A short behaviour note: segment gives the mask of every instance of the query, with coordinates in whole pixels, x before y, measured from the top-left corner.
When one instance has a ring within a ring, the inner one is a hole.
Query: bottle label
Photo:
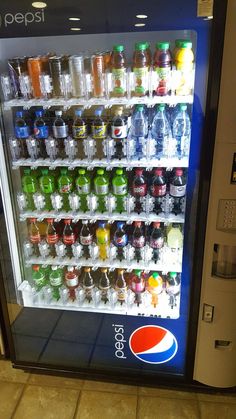
[[[84,236],[80,235],[80,241],[81,245],[88,246],[92,244],[92,235]]]
[[[59,188],[59,192],[63,194],[63,193],[67,193],[71,192],[73,188],[73,184],[72,183],[68,183],[64,185],[60,185]]]
[[[50,194],[54,192],[54,183],[52,183],[44,184],[46,183],[40,185],[41,187],[42,192],[46,194]]]
[[[40,233],[36,233],[38,234],[30,235],[30,239],[31,243],[36,244],[38,244],[41,240]]]
[[[156,239],[154,238],[150,238],[150,247],[154,249],[158,249],[162,248],[164,243],[164,239],[161,237]]]
[[[51,277],[49,278],[50,282],[51,285],[54,286],[61,286],[62,284],[62,278],[60,275],[56,277]]]
[[[170,195],[174,197],[181,197],[185,196],[186,192],[186,185],[176,186],[172,184],[170,184]]]
[[[74,274],[72,277],[72,274],[70,278],[69,275],[67,278],[67,275],[65,279],[67,287],[74,287],[78,286],[78,276]]]
[[[59,238],[58,235],[59,234],[50,234],[52,235],[47,235],[46,239],[48,244],[52,245],[53,244],[57,243]]]
[[[104,195],[108,194],[109,191],[108,184],[103,185],[99,185],[95,184],[95,193],[98,195]]]
[[[29,183],[27,183],[23,185],[23,191],[26,193],[31,194],[36,193],[37,189],[36,184],[33,182]]]
[[[169,80],[171,72],[170,67],[156,67],[155,69],[160,80]]]
[[[71,245],[75,243],[75,236],[73,233],[71,234],[67,236],[68,235],[63,235],[63,240],[64,244],[69,245]]]
[[[124,234],[124,235],[120,237],[116,237],[115,235],[114,240],[114,244],[118,247],[124,247],[126,246],[128,242],[128,238],[126,234]]]
[[[83,126],[73,126],[72,128],[73,134],[73,138],[78,139],[83,139],[87,137],[87,126],[85,125],[81,125]]]
[[[161,196],[165,196],[166,194],[166,184],[162,185],[152,185],[150,189],[151,189],[151,192],[152,196],[156,197]]]
[[[78,185],[77,183],[77,188],[78,194],[89,194],[90,192],[90,183],[87,183],[83,185]]]
[[[113,68],[112,70],[113,86],[114,86],[113,91],[116,94],[124,94],[126,90],[126,70],[125,68],[121,68],[117,69]]]
[[[57,139],[66,138],[68,135],[68,126],[66,125],[62,125],[64,126],[53,126],[53,134],[54,138],[59,138]]]
[[[34,279],[34,281],[38,287],[42,287],[44,285],[45,281],[45,276],[42,274],[40,278],[38,278]]]
[[[45,125],[44,126],[38,127],[34,127],[34,135],[36,139],[47,139],[49,135],[49,127]]]
[[[123,195],[127,194],[127,184],[121,185],[114,185],[113,183],[113,191],[114,195]]]
[[[127,292],[127,287],[120,288],[117,286],[115,286],[115,291],[117,292],[117,296],[118,300],[123,301],[125,300]]]
[[[137,283],[134,281],[132,281],[132,285],[131,286],[132,290],[136,293],[140,293],[144,291],[144,286],[143,282],[139,282]]]
[[[142,197],[146,195],[147,193],[147,184],[142,184],[144,185],[137,186],[133,186],[133,195]]]
[[[144,247],[145,243],[145,239],[144,236],[142,236],[138,238],[133,238],[132,245],[133,243],[133,247],[137,248],[141,248]]]
[[[105,125],[101,126],[92,126],[92,137],[95,139],[105,139],[106,137],[107,126]]]
[[[15,126],[15,134],[17,138],[22,139],[28,138],[30,135],[30,131],[28,126],[21,127]]]
[[[101,237],[97,236],[97,241],[98,245],[108,245],[109,241],[109,235],[107,234],[108,235],[104,235]]]
[[[111,126],[111,137],[114,139],[125,139],[127,136],[127,125],[123,125],[125,126]]]
[[[140,68],[135,68],[133,69],[134,75],[134,79],[135,93],[138,95],[145,95],[148,89],[148,67],[144,67]]]

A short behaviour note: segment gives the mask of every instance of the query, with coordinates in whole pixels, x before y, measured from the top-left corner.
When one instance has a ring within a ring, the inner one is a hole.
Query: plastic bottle
[[[76,109],[75,112],[75,116],[72,127],[72,134],[74,139],[78,140],[82,140],[86,138],[87,138],[87,125],[85,121],[82,117],[82,109]]]
[[[159,156],[167,149],[168,151],[168,146],[169,140],[171,137],[171,130],[170,126],[165,110],[165,104],[159,104],[157,108],[157,111],[152,123],[151,132],[152,136],[156,141],[156,150],[157,156]]]
[[[92,300],[92,293],[95,286],[93,276],[92,278],[91,269],[92,268],[86,267],[85,266],[84,271],[81,283],[83,289],[84,289],[86,297],[87,300],[90,301]]]
[[[102,115],[102,109],[98,108],[96,109],[95,110],[95,119],[93,120],[91,128],[92,136],[95,140],[104,139],[106,138],[107,134],[107,123],[103,120]]]
[[[120,213],[121,213],[125,211],[125,198],[128,192],[128,182],[127,178],[123,173],[123,169],[117,169],[115,173],[116,173],[112,180],[113,194],[115,196],[116,200],[116,208],[115,210]]]
[[[179,83],[176,88],[176,95],[189,95],[192,93],[193,85],[193,69],[194,55],[192,49],[192,42],[187,40],[180,43],[175,54],[175,58],[176,70],[180,71],[181,75]]]
[[[16,111],[16,117],[15,121],[14,126],[15,137],[19,140],[20,144],[21,153],[21,157],[26,158],[28,157],[27,145],[26,144],[26,139],[30,137],[31,132],[29,124],[26,121],[23,111]]]
[[[158,77],[158,83],[155,92],[157,95],[162,96],[166,95],[170,93],[170,88],[171,66],[171,54],[169,48],[169,43],[167,42],[160,42],[156,44],[156,50],[153,59],[153,65]]]
[[[80,209],[82,212],[86,212],[89,210],[88,205],[87,198],[91,191],[91,179],[84,169],[79,169],[78,172],[79,176],[77,177],[75,181],[78,195],[79,195],[80,199]]]
[[[160,249],[163,247],[164,243],[164,237],[163,232],[160,226],[160,222],[153,222],[152,226],[152,230],[150,236],[150,246],[153,250],[153,259],[156,263],[160,258]]]
[[[58,301],[60,298],[60,289],[63,284],[63,274],[62,269],[57,266],[53,266],[51,267],[51,271],[49,274],[49,281],[52,291],[52,296],[54,300]]]
[[[128,238],[127,234],[124,229],[125,223],[123,222],[117,222],[117,228],[114,234],[113,240],[113,244],[116,246],[117,250],[117,257],[119,260],[123,260],[125,256],[124,251],[126,245],[127,247],[128,242]]]
[[[136,105],[135,111],[132,116],[131,122],[130,135],[131,139],[135,140],[136,148],[136,157],[140,158],[143,157],[143,143],[146,138],[148,134],[148,121],[144,111],[144,106],[142,105]]]
[[[70,298],[73,302],[76,298],[75,290],[79,285],[78,271],[73,267],[69,267],[68,266],[67,271],[65,274],[65,284],[69,291],[69,300]]]
[[[30,218],[29,221],[28,230],[28,234],[30,242],[34,245],[37,245],[39,242],[40,244],[41,238],[40,231],[37,223],[37,219],[35,218]]]
[[[72,247],[71,249],[72,244],[74,244],[76,240],[76,236],[75,235],[74,230],[71,224],[71,219],[65,219],[64,222],[64,228],[62,236],[63,243],[66,245],[67,249],[67,255],[70,256],[72,255]]]
[[[58,190],[62,197],[63,201],[63,209],[64,211],[68,211],[70,210],[69,199],[69,195],[73,190],[73,180],[72,176],[68,173],[68,169],[66,168],[61,168],[60,171],[60,175],[58,179]]]
[[[111,95],[114,97],[121,97],[125,96],[126,92],[126,62],[124,52],[124,46],[122,45],[115,45],[112,52],[111,57],[110,66],[111,64],[112,78],[112,90]]]
[[[174,175],[171,180],[170,183],[170,195],[173,199],[173,203],[172,210],[171,212],[177,215],[183,212],[183,201],[186,194],[186,180],[184,175],[183,174],[183,169],[179,168],[176,168],[175,171]]]
[[[42,175],[41,176],[39,179],[40,190],[44,196],[45,201],[45,205],[44,209],[48,211],[52,210],[51,195],[51,194],[55,192],[55,179],[53,175],[49,174],[49,170],[47,169],[42,169],[41,172]]]
[[[43,270],[41,270],[39,265],[33,265],[32,268],[32,279],[33,283],[35,286],[37,291],[40,291],[43,287],[47,285],[47,279]]]
[[[135,198],[135,204],[134,211],[138,213],[142,212],[143,208],[142,199],[143,198],[147,195],[147,181],[143,174],[144,170],[145,169],[138,168],[136,169],[135,170],[135,174],[134,178],[132,182],[131,193]]]
[[[142,42],[144,43],[136,43],[135,46],[135,50],[133,58],[133,65],[134,81],[134,85],[133,94],[136,96],[140,97],[144,96],[149,93],[148,92],[148,79],[149,61],[147,51],[147,46],[146,42]]]
[[[152,62],[152,55],[150,45],[150,43],[146,41],[145,44],[146,42],[146,47],[147,63],[149,69],[150,69]]]
[[[141,302],[142,304],[142,294],[145,290],[145,281],[143,273],[141,270],[135,270],[131,275],[131,289],[135,294],[135,303],[139,305]]]
[[[99,255],[102,260],[103,258],[103,260],[108,258],[108,255],[110,243],[110,232],[109,228],[107,228],[106,224],[104,221],[100,221],[98,224],[98,228],[96,230],[96,234],[97,244],[99,248]]]
[[[62,117],[62,111],[60,110],[56,110],[55,113],[55,117],[52,128],[53,130],[53,137],[57,140],[60,158],[65,156],[64,147],[64,141],[68,136],[68,125],[64,119]]]
[[[48,138],[49,136],[49,127],[43,117],[44,116],[44,112],[41,108],[40,110],[36,110],[35,113],[36,118],[34,122],[33,128],[34,136],[38,141],[39,148],[41,157],[47,157],[47,155],[44,140]]]
[[[176,251],[183,248],[183,233],[182,233],[180,225],[178,224],[173,223],[167,234],[167,246],[173,250],[174,251]]]
[[[162,278],[157,272],[153,272],[151,276],[148,278],[147,283],[147,287],[146,285],[147,290],[151,293],[152,297],[152,302],[151,302],[154,307],[156,307],[158,303],[158,295],[161,294],[161,293],[163,289],[163,282]]]
[[[142,222],[140,221],[135,221],[134,224],[134,229],[132,237],[132,246],[134,247],[135,251],[135,259],[138,261],[142,260],[142,254],[141,250],[145,245],[145,237],[143,233],[142,224]]]
[[[36,178],[32,173],[32,172],[29,167],[24,169],[24,174],[22,177],[21,181],[22,185],[22,189],[26,197],[27,201],[27,205],[26,209],[29,210],[35,210],[34,200],[33,199],[33,195],[37,192],[38,188],[38,183]]]
[[[126,117],[122,116],[123,112],[123,108],[124,107],[120,106],[116,108],[114,117],[113,118],[111,124],[111,137],[115,142],[115,152],[113,157],[118,159],[122,159],[124,156],[124,141],[127,137],[128,131],[128,127]]]
[[[101,268],[101,278],[100,276],[98,287],[101,292],[101,300],[105,302],[105,304],[108,300],[108,292],[111,287],[111,283],[107,272],[107,268]]]
[[[83,255],[86,259],[90,258],[90,255],[89,246],[91,246],[93,241],[93,237],[90,226],[89,225],[88,220],[83,220],[82,223],[82,227],[80,231],[79,240],[79,241],[83,248]]]
[[[55,256],[55,249],[54,247],[57,242],[58,242],[59,238],[59,236],[56,229],[54,225],[54,220],[53,218],[49,218],[45,221],[48,223],[46,233],[46,240],[50,247],[50,252],[52,256]]]
[[[180,285],[181,281],[180,278],[180,274],[179,274],[175,272],[170,272],[167,277],[166,280],[166,290],[167,294],[175,296],[179,294],[180,292]]]
[[[179,106],[179,110],[175,117],[173,121],[173,137],[176,139],[177,143],[177,152],[179,157],[189,156],[190,141],[191,129],[191,124],[189,116],[187,112],[187,105],[185,104],[180,104]]]
[[[154,207],[154,212],[157,214],[163,212],[163,199],[166,195],[166,191],[167,183],[165,177],[163,173],[163,169],[162,168],[158,168],[154,170],[154,175],[151,182],[150,188],[150,192],[151,196],[155,198]]]
[[[124,270],[122,269],[118,269],[117,272],[117,277],[115,283],[115,289],[117,293],[117,296],[118,300],[121,304],[125,301],[127,293],[128,288],[127,285],[124,275]]]
[[[106,207],[105,198],[108,195],[109,191],[109,181],[107,177],[104,173],[104,169],[97,169],[97,174],[94,180],[94,187],[98,202],[97,211],[102,213],[106,211]]]

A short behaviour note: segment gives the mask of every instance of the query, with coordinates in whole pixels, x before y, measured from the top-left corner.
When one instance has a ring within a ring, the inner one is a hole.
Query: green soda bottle
[[[80,198],[80,210],[84,212],[88,211],[89,210],[87,200],[87,198],[91,191],[91,180],[89,176],[88,174],[87,176],[85,169],[79,169],[78,174],[79,172],[79,175],[76,180],[76,184],[77,192]]]
[[[127,178],[123,173],[123,169],[117,169],[115,173],[117,174],[112,178],[113,195],[115,196],[116,200],[116,211],[120,213],[124,211],[125,211],[125,204],[124,199],[126,196],[128,192],[128,182]]]
[[[63,210],[68,211],[70,210],[69,201],[69,195],[73,190],[73,180],[72,176],[68,173],[68,169],[66,168],[61,168],[60,171],[60,175],[58,179],[58,190],[62,197],[63,201]]]
[[[38,186],[36,177],[33,175],[30,168],[25,168],[24,170],[24,174],[22,178],[22,189],[26,196],[27,200],[27,210],[35,210],[34,200],[33,199],[33,195],[37,192]]]
[[[108,195],[109,191],[109,181],[108,177],[104,174],[104,170],[102,169],[97,169],[97,174],[94,180],[94,184],[95,194],[97,195],[98,203],[97,211],[102,213],[106,211],[105,198]]]
[[[51,271],[49,275],[49,279],[50,285],[52,289],[52,295],[53,299],[57,300],[57,302],[60,298],[60,289],[63,284],[63,273],[62,269],[57,266],[52,266],[51,269]]]
[[[32,279],[37,291],[40,291],[43,287],[47,285],[47,278],[43,269],[38,265],[33,265],[32,270]]]
[[[41,174],[42,172],[42,174],[39,180],[40,189],[45,199],[45,205],[44,209],[48,211],[52,210],[51,195],[51,194],[55,192],[55,180],[53,175],[49,174],[49,170],[47,169],[42,169]]]

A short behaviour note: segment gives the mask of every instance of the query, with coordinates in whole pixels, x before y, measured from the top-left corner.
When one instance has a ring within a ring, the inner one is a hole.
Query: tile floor
[[[31,374],[12,368],[10,362],[1,360],[0,365],[0,419],[127,419],[236,419],[236,395],[213,395],[198,393],[149,388],[98,382],[62,377]]]

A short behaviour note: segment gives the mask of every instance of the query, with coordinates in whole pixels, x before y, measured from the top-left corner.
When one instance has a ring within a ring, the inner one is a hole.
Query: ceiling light
[[[142,19],[146,19],[148,16],[144,14],[139,14],[135,16],[137,17],[136,18]]]
[[[74,28],[70,28],[70,30],[75,31],[80,31],[82,29],[80,28],[72,27]]]
[[[137,27],[141,27],[145,26],[145,23],[137,23],[133,26]]]
[[[32,5],[33,7],[38,8],[43,8],[47,7],[47,4],[44,2],[33,2]]]
[[[212,17],[214,16],[208,16],[207,19],[209,19],[209,20],[214,18]]]
[[[69,20],[72,21],[80,21],[80,18],[76,17],[69,17]]]

